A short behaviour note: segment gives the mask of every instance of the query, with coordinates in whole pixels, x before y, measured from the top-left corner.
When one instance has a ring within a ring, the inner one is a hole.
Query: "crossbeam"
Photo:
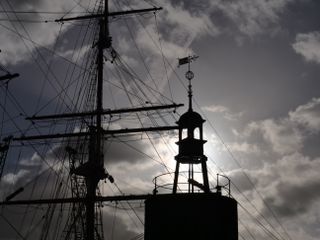
[[[152,12],[158,11],[164,9],[161,7],[153,7],[155,8],[150,8],[134,10],[123,11],[115,12],[111,12],[107,14],[108,17],[113,17],[126,15],[143,13],[148,12]],[[102,18],[106,17],[106,15],[105,13],[100,13],[102,14],[96,14],[80,16],[68,18],[63,18],[55,20],[55,22],[61,22],[78,20],[91,19]]]
[[[102,134],[107,135],[114,135],[132,133],[145,132],[149,132],[154,131],[152,132],[161,131],[168,131],[175,130],[179,129],[178,126],[162,126],[160,127],[139,128],[133,128],[129,129],[127,128],[123,129],[109,130],[103,130]],[[88,136],[92,133],[88,132],[80,132],[76,133],[72,133],[52,134],[42,135],[28,136],[24,136],[13,138],[13,141],[21,141],[38,140],[53,139],[69,137],[81,137]]]
[[[0,76],[0,81],[9,80],[14,79],[12,78],[16,78],[20,76],[18,73],[12,74],[9,73],[3,76]]]
[[[114,110],[108,109],[104,109],[101,114],[104,115],[108,115],[124,113],[139,112],[143,111],[162,110],[160,109],[178,108],[184,106],[184,104],[172,104],[168,105],[159,105],[147,107],[128,108],[118,109],[112,109]],[[49,115],[37,116],[27,117],[26,120],[47,120],[54,119],[71,118],[78,117],[95,116],[97,113],[97,111],[89,111],[89,112],[69,113],[61,114]]]
[[[19,205],[38,205],[49,204],[70,203],[75,203],[84,202],[88,199],[84,198],[61,198],[59,199],[44,199],[26,200],[22,200],[8,201],[0,202],[0,206]],[[130,195],[110,196],[99,196],[95,197],[94,201],[97,202],[105,202],[122,201],[145,200],[150,197],[154,195],[150,194],[147,194],[145,195]]]

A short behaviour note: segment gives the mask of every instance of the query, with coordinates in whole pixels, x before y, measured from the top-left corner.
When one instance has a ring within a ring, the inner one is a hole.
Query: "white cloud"
[[[57,54],[62,57],[74,62],[78,61],[78,60],[83,58],[88,52],[92,47],[91,45],[85,45],[80,48],[75,50],[74,49],[66,50],[66,51],[63,49],[56,52],[58,52]]]
[[[10,184],[15,185],[18,181],[30,173],[28,172],[30,171],[22,169],[20,170],[16,173],[8,173],[3,176],[2,181],[7,184]]]
[[[297,214],[306,212],[311,208],[311,204],[315,203],[320,197],[320,195],[318,191],[320,179],[318,173],[320,169],[320,159],[311,159],[299,153],[294,153],[290,155],[285,156],[274,163],[266,166],[261,171],[256,173],[260,183],[265,186],[264,192],[267,197],[267,201],[271,204],[271,207],[283,216],[289,217]],[[267,184],[269,182],[275,183],[271,187]],[[260,176],[266,176],[264,178]]]
[[[234,121],[239,119],[243,114],[242,112],[238,113],[234,113],[228,108],[224,106],[220,105],[216,105],[212,104],[214,105],[206,106],[202,107],[203,110],[206,111],[214,113],[218,113],[222,114],[222,116],[228,120]]]
[[[54,43],[58,35],[61,26],[60,24],[51,22],[45,23],[44,20],[52,20],[60,18],[62,15],[43,15],[39,14],[27,15],[23,15],[8,13],[0,13],[0,17],[6,19],[10,19],[10,23],[0,23],[0,28],[2,33],[0,36],[1,48],[3,52],[3,56],[0,60],[1,63],[6,64],[15,64],[24,61],[29,61],[35,49],[40,46],[49,47]],[[75,11],[85,11],[80,5],[70,1],[57,0],[53,1],[47,0],[41,1],[36,0],[25,2],[17,1],[10,4],[6,4],[4,3],[0,5],[0,9],[4,11],[11,11],[13,7],[15,11],[19,10],[24,11],[49,11],[64,12],[72,10]],[[70,28],[70,26],[64,25],[61,33]],[[82,0],[81,6],[90,6]],[[24,20],[41,21],[36,23]]]
[[[219,35],[219,30],[213,23],[210,19],[207,11],[210,9],[205,9],[202,13],[192,14],[181,6],[173,6],[168,1],[165,7],[165,15],[164,19],[167,23],[177,25],[176,27],[171,30],[171,34],[176,38],[178,37],[182,42],[188,42],[185,37],[188,36],[192,40],[203,35],[204,34],[208,34],[214,36]]]
[[[273,29],[276,28],[281,14],[284,10],[288,3],[295,1],[293,0],[274,0],[270,1],[260,0],[253,1],[249,0],[239,0],[227,1],[221,0],[219,1],[211,1],[212,9],[218,9],[222,11],[238,28],[240,32],[246,35],[251,36],[262,33],[269,29]]]
[[[251,154],[256,153],[260,153],[260,150],[258,146],[254,144],[252,144],[245,142],[239,143],[235,142],[228,145],[231,151],[236,152],[241,152]]]
[[[255,130],[262,133],[264,139],[272,145],[272,149],[277,153],[282,154],[289,154],[298,150],[301,150],[303,146],[303,136],[288,119],[283,119],[277,120],[271,119],[267,119],[256,123],[251,125]]]
[[[314,32],[306,33],[300,33],[296,36],[295,43],[292,44],[293,49],[299,54],[303,56],[307,61],[313,62],[320,63],[320,34],[319,30]]]
[[[137,34],[137,42],[142,48],[151,52],[156,55],[161,56],[161,49],[159,45],[152,41],[150,41],[150,36],[148,35],[152,33],[153,39],[157,39],[158,34],[154,31],[152,26],[150,25],[144,29],[140,29],[138,33]],[[183,56],[186,52],[191,52],[191,49],[184,45],[180,45],[176,42],[175,41],[171,42],[164,40],[163,36],[160,35],[161,43],[163,47],[163,54],[170,60],[175,59],[180,56]],[[155,42],[158,43],[158,41]]]
[[[23,167],[35,167],[39,166],[43,164],[43,161],[41,157],[36,153],[35,152],[31,158],[23,159],[19,162],[19,166],[20,165]]]
[[[318,133],[320,130],[320,98],[315,98],[311,100],[311,101],[304,105],[297,107],[295,111],[293,111],[289,112],[289,116],[292,121],[297,122],[297,123],[302,125],[305,129],[314,133]]]
[[[268,119],[255,122],[251,122],[245,129],[243,133],[243,138],[248,138],[253,136],[257,134],[261,134],[263,140],[270,144],[274,152],[278,154],[285,155],[290,154],[303,149],[305,140],[312,134],[317,134],[320,130],[320,98],[314,98],[307,103],[299,106],[294,110],[289,112],[288,116],[278,119]]]
[[[248,157],[256,156],[255,154],[268,161],[263,161],[259,168],[251,167],[245,170],[235,169],[229,173],[235,183],[244,192],[246,196],[255,199],[254,204],[267,218],[271,217],[269,209],[270,207],[279,218],[281,222],[285,224],[285,228],[290,229],[291,234],[315,236],[317,232],[312,226],[319,224],[317,205],[320,198],[319,190],[320,184],[319,172],[320,170],[320,158],[307,156],[303,151],[307,139],[313,135],[319,133],[320,119],[319,109],[320,99],[311,99],[310,101],[297,107],[296,109],[289,112],[287,116],[277,119],[272,118],[250,123],[242,134],[236,137],[244,141],[241,143],[228,144],[233,151],[242,150],[248,154]],[[261,152],[250,152],[250,144],[253,140]],[[260,197],[253,189],[256,188],[263,197],[268,206],[265,205]],[[269,147],[272,151],[265,157],[265,148]],[[255,186],[249,182],[245,174],[250,177]],[[314,221],[306,223],[305,218],[313,219]],[[240,195],[238,201],[244,201]],[[304,233],[306,228],[308,228],[308,233]],[[256,138],[257,134],[261,138]],[[245,201],[243,204],[248,205]]]

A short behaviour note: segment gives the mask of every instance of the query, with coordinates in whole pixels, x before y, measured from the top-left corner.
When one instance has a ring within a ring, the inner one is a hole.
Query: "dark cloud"
[[[28,9],[31,10],[35,8],[36,7],[41,7],[45,0],[26,0],[22,1],[18,0],[11,0],[9,1],[4,1],[4,5],[6,6],[6,5],[14,8],[14,10],[19,10],[23,9],[24,10]]]
[[[238,171],[231,172],[229,176],[233,184],[243,193],[247,192],[245,191],[250,191],[254,189],[254,187],[258,182],[258,180],[254,178],[252,177],[254,176],[250,176],[250,172],[245,170],[236,170]],[[249,176],[251,183],[249,180],[247,176]],[[238,192],[237,190],[236,192]]]
[[[140,225],[139,221],[134,215],[132,211],[133,210],[121,210],[121,206],[124,206],[120,203],[116,205],[120,209],[111,208],[107,208],[107,211],[103,211],[104,230],[105,238],[108,239],[122,240],[123,239],[131,239],[138,235],[139,233],[135,231],[132,230],[128,224],[128,221],[129,223],[134,225],[135,224],[131,221],[136,221],[138,225]],[[129,216],[126,214],[131,214],[134,216],[129,220],[125,220],[125,218]]]
[[[269,205],[276,213],[280,217],[292,218],[307,212],[312,209],[312,205],[319,200],[320,196],[320,191],[319,193],[320,186],[320,182],[315,179],[304,183],[298,184],[292,184],[287,182],[283,182],[279,183],[276,187],[276,193],[274,196],[266,198],[266,201]],[[268,212],[268,210],[264,208],[264,212]]]
[[[179,1],[174,0],[170,0],[171,4],[176,7],[179,6],[183,7],[186,11],[189,11],[192,15],[203,14],[204,14],[204,11],[208,9],[210,6],[210,1],[206,0],[193,1],[183,0],[177,0]]]
[[[139,162],[143,161],[147,158],[144,154],[148,148],[149,146],[147,141],[132,141],[134,142],[128,141],[121,142],[117,141],[109,141],[111,142],[106,142],[105,147],[105,163],[108,164],[108,163],[117,164],[124,162],[133,164]]]

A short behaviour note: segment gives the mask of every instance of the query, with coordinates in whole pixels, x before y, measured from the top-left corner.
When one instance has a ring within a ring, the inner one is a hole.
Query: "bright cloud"
[[[231,121],[238,120],[243,114],[242,112],[238,113],[234,113],[228,108],[224,106],[220,105],[211,105],[209,106],[205,106],[201,108],[205,111],[206,111],[214,113],[219,113],[223,115],[223,117],[227,119],[228,120],[233,120]]]
[[[311,101],[304,105],[299,106],[295,111],[289,112],[289,116],[291,120],[300,124],[306,129],[314,133],[318,133],[320,130],[320,98],[315,98],[311,100]]]
[[[165,8],[165,15],[164,19],[167,23],[175,25],[171,32],[175,37],[179,37],[183,42],[188,42],[185,37],[186,35],[193,40],[194,38],[202,36],[204,34],[208,34],[214,36],[220,34],[218,29],[209,18],[208,12],[204,12],[196,14],[192,14],[181,6],[174,6],[168,3]]]
[[[253,36],[264,32],[272,26],[277,26],[280,15],[285,9],[288,3],[295,1],[293,0],[274,0],[270,1],[260,0],[253,1],[249,0],[243,0],[227,1],[221,0],[219,1],[211,1],[212,9],[218,9],[222,11],[238,28],[240,32],[244,34],[249,36]]]
[[[297,107],[294,111],[289,111],[288,116],[278,119],[268,119],[256,122],[250,123],[246,128],[244,134],[247,137],[251,136],[257,133],[260,133],[265,141],[270,144],[274,152],[279,154],[284,155],[290,154],[303,149],[304,145],[304,141],[308,138],[310,133],[314,134],[319,133],[320,129],[320,99],[316,98],[307,103]]]
[[[283,154],[288,154],[296,151],[302,149],[303,145],[302,142],[303,138],[300,132],[293,126],[291,122],[286,119],[277,120],[271,119],[266,119],[268,120],[261,121],[250,125],[251,129],[256,131],[262,133],[264,140],[271,144],[272,148],[276,153]]]
[[[274,158],[274,161],[264,161],[260,168],[255,168],[252,167],[245,170],[234,169],[229,173],[232,179],[248,194],[256,194],[253,190],[254,186],[249,182],[247,176],[249,176],[255,187],[264,197],[270,208],[274,210],[278,216],[289,221],[293,216],[305,214],[311,214],[317,202],[320,198],[318,191],[319,185],[320,157],[310,157],[302,152],[307,140],[310,136],[318,133],[320,128],[320,111],[319,107],[320,103],[320,99],[313,99],[305,104],[299,106],[294,110],[289,112],[287,116],[277,119],[268,119],[250,123],[246,128],[243,134],[242,143],[230,143],[230,147],[233,151],[244,152],[249,156],[253,154],[263,157],[263,151],[268,145],[272,149],[274,153],[269,152],[269,158]],[[255,137],[255,143],[260,151],[251,152],[253,146],[245,141],[252,142],[252,136],[259,134],[261,137],[259,142]],[[268,207],[261,203],[256,203],[263,213],[267,215],[269,211]],[[301,229],[293,229],[292,232],[299,231]],[[298,224],[296,222],[290,224]],[[255,199],[260,198],[256,196]]]
[[[293,49],[299,54],[303,56],[306,60],[311,62],[320,63],[320,34],[319,30],[314,32],[306,33],[300,33],[296,36],[295,43],[292,44]]]
[[[22,178],[29,174],[29,171],[27,170],[22,169],[20,170],[16,173],[9,173],[3,176],[2,182],[3,181],[5,183],[14,185]]]
[[[0,10],[4,11],[0,13],[0,17],[6,19],[10,20],[10,22],[0,22],[0,28],[2,32],[0,36],[1,47],[3,52],[3,56],[0,60],[2,64],[15,64],[24,61],[29,61],[31,57],[35,58],[35,49],[41,46],[48,47],[54,43],[59,33],[66,31],[69,27],[64,26],[62,29],[60,24],[50,22],[46,23],[43,21],[57,19],[61,17],[61,15],[42,15],[40,14],[26,15],[7,13],[13,10],[18,11],[48,11],[65,12],[72,10],[75,11],[85,11],[85,8],[90,8],[90,4],[83,1],[80,5],[74,2],[58,0],[54,1],[44,0],[45,1],[33,0],[29,1],[5,1],[0,4]],[[59,31],[61,27],[62,32]]]

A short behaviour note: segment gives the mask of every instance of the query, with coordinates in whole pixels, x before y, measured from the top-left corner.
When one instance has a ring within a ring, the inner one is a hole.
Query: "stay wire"
[[[278,234],[281,239],[284,239],[279,232],[277,232],[275,228],[270,222],[257,208],[247,196],[243,194],[242,193],[236,184],[232,181],[231,182],[231,183],[234,187],[241,195],[245,200],[246,202],[250,204],[253,209],[257,212],[259,216],[261,216],[264,221]]]
[[[14,27],[16,29],[15,31],[18,35],[20,38],[24,39],[20,33],[18,33],[17,29]],[[33,55],[31,51],[25,43],[24,40],[23,42],[27,48],[31,53],[32,57]],[[40,57],[42,57],[42,55],[38,50],[36,46],[35,48],[38,53],[39,53]],[[51,86],[57,91],[57,90],[54,86],[54,84],[53,86],[49,80]],[[38,66],[43,73],[43,70],[39,64],[38,65]],[[28,39],[31,39],[28,33],[27,32]],[[26,32],[26,29],[24,28],[22,23],[20,23],[25,30]],[[56,82],[58,83],[59,86],[59,82],[56,78]],[[56,76],[51,72],[53,71],[49,71],[53,74],[54,78]],[[33,43],[35,42],[31,40],[32,44]],[[65,105],[68,107],[68,104]],[[34,59],[36,62],[36,63],[38,62]],[[53,52],[54,54],[54,51],[50,51]],[[46,63],[45,60],[44,62]],[[62,90],[63,92],[63,87]]]
[[[239,193],[240,195],[244,197],[247,203],[249,203],[258,214],[258,215],[262,217],[265,222],[271,227],[280,238],[280,239],[284,239],[274,226],[268,220],[260,211],[259,212],[257,208],[252,202],[252,200],[248,199],[244,194],[237,186],[232,180],[231,182],[232,186],[234,186]],[[228,175],[217,165],[217,164],[211,157],[207,158],[218,168],[218,170],[226,176]],[[270,230],[264,226],[264,229]],[[246,212],[249,212],[248,208],[247,210],[246,208]],[[243,207],[245,206],[243,205],[242,205]],[[209,171],[209,166],[208,169]],[[239,202],[238,200],[237,202]],[[251,216],[253,216],[252,214]]]
[[[112,222],[111,233],[111,240],[114,240],[114,235],[116,220],[117,214],[116,216],[117,212],[117,207],[115,207],[114,210],[113,218]],[[115,202],[116,205],[119,203]]]
[[[240,207],[254,220],[257,222],[258,226],[260,226],[262,230],[264,230],[271,238],[276,240],[280,240],[282,238],[279,238],[272,232],[267,228],[264,225],[264,224],[252,215],[240,202],[237,202]]]
[[[7,30],[16,35],[22,39],[29,42],[33,44],[39,48],[41,48],[49,52],[54,54],[54,56],[58,57],[66,62],[67,62],[76,66],[80,69],[85,70],[83,71],[88,71],[87,69],[83,69],[82,66],[76,64],[76,63],[65,57],[64,56],[52,51],[51,49],[47,47],[36,42],[28,37],[25,36],[19,33],[18,31],[14,30],[13,30],[5,25],[0,23],[0,26]]]
[[[159,161],[148,154],[140,150],[127,142],[123,140],[122,141],[119,137],[117,138],[118,140],[119,141],[135,151],[147,157],[148,158],[149,158],[159,164],[165,168],[168,168],[166,164],[164,162],[160,161]]]
[[[224,141],[221,136],[218,132],[217,130],[212,124],[210,120],[208,120],[208,122],[211,127],[214,131],[216,135],[220,140],[223,145],[233,160],[241,170],[244,175],[249,182],[252,186],[254,190],[258,195],[263,202],[263,203],[267,208],[272,215],[273,217],[278,223],[281,228],[286,234],[289,238],[290,239],[291,239],[290,235],[287,232],[282,225],[277,217],[273,211],[262,196],[260,192],[257,189],[255,185],[252,181],[248,175],[244,170],[239,162],[231,151],[229,147]],[[282,239],[282,236],[270,222],[270,225],[277,233]],[[200,107],[200,111],[204,114],[202,110]],[[207,120],[208,118],[204,115]],[[198,107],[200,106],[196,103],[198,106]]]
[[[161,119],[162,119],[165,124],[168,125],[168,123],[167,123],[165,118],[162,115],[161,117],[160,111],[156,111]],[[138,90],[135,91],[136,95],[137,95],[139,91],[143,93],[145,92],[140,88],[138,84],[136,85],[138,89]],[[153,119],[151,115],[147,115],[150,120],[153,121],[154,125],[157,125],[155,119]],[[147,95],[143,94],[148,101],[146,102],[150,102],[151,101],[148,97]],[[132,78],[132,79],[135,84],[135,78]],[[155,95],[152,96],[156,97]],[[129,81],[128,84],[130,84]]]
[[[127,27],[128,31],[133,42],[135,47],[137,50],[144,67],[146,71],[148,76],[151,80],[157,89],[157,85],[154,78],[152,77],[151,72],[145,61],[145,59],[142,53],[142,52],[138,46],[131,29],[126,19],[123,19],[124,22]],[[118,2],[117,1],[118,9],[120,8],[120,7]]]
[[[243,226],[246,231],[246,233],[247,231],[249,235],[253,240],[257,240],[256,239],[253,235],[251,231],[249,229],[243,222],[240,218],[238,220],[241,225]],[[248,240],[247,238],[246,240]]]
[[[62,97],[60,100],[61,102],[59,108],[59,104],[57,104],[56,109],[56,111],[62,110],[63,104],[62,104],[68,96],[68,89],[70,89],[65,87],[69,85],[68,82],[72,82],[72,77],[74,76],[75,70],[75,66],[73,65],[68,65],[67,71],[64,79],[62,84],[62,88],[67,90],[63,92]],[[80,36],[83,28],[82,26],[80,31],[79,31],[77,36],[76,39],[75,48],[74,46],[73,53],[71,59],[73,59],[74,55],[77,52],[75,51],[78,44],[79,41],[80,43]],[[85,34],[80,44],[80,48],[78,49],[82,49],[87,32],[88,34],[89,25],[89,23],[86,27],[85,32]],[[72,102],[74,107],[72,108],[76,109],[76,104],[73,102],[74,98],[74,94],[73,97],[70,97],[71,101]],[[80,51],[78,51],[78,53],[76,61],[77,62],[80,56]],[[69,71],[71,71],[70,77],[69,75]]]
[[[3,104],[5,111],[7,106],[8,88],[8,83],[5,83],[5,91],[4,100],[4,104]],[[3,132],[3,130],[5,119],[5,114],[6,113],[2,112],[2,117],[0,131],[0,139],[1,137]],[[1,142],[1,139],[0,140]]]
[[[159,152],[155,146],[148,133],[146,133],[146,135],[148,138],[148,139],[156,153],[159,158],[163,164],[163,165],[168,173],[169,173],[171,177],[172,175],[169,170],[161,156]],[[143,126],[143,124],[138,114],[137,117],[139,121],[141,126]],[[128,99],[130,102],[133,107],[133,103],[129,95],[127,94]],[[122,85],[125,90],[126,88],[126,87],[122,82],[121,80],[120,82]]]
[[[158,35],[159,40],[159,44],[161,51],[162,58],[163,62],[166,75],[168,85],[170,94],[171,96],[172,101],[174,101],[173,95],[170,82],[168,75],[168,71],[167,68],[164,54],[162,44],[161,37],[158,25],[157,16],[155,12],[154,15],[155,23]]]
[[[173,100],[167,97],[158,90],[153,88],[145,83],[134,71],[123,59],[119,58],[120,59],[120,63],[119,67],[134,80],[136,80],[140,82],[143,85],[151,91],[149,92],[154,92],[158,94],[162,97],[163,101],[165,99],[171,102]],[[159,99],[158,101],[161,103],[161,102]],[[154,94],[155,98],[158,98],[155,96]]]
[[[38,14],[36,15],[41,14],[39,15],[44,14],[52,15],[61,14],[69,14],[70,12],[70,11],[63,12],[61,11],[21,11],[9,10],[3,11],[5,10],[0,10],[0,13],[4,13],[17,14]],[[87,12],[78,11],[76,12],[72,12],[74,14],[84,14],[89,12],[85,11]]]
[[[86,36],[88,35],[90,27],[90,24],[94,21],[90,20],[86,25],[82,25],[81,29],[80,30],[76,39],[76,42],[73,50],[73,54],[71,58],[72,60],[75,54],[78,43],[79,41],[80,43],[80,47],[79,45],[80,52],[79,50],[75,61],[77,63],[81,55],[81,50],[82,50],[85,43]],[[67,83],[67,79],[69,74],[69,71],[71,71],[71,73],[69,77],[69,82],[71,82],[73,76],[74,76],[76,68],[75,65],[71,65],[74,67],[72,69],[70,65],[69,64],[68,68],[63,84],[64,87]],[[88,8],[85,7],[81,5],[81,1],[76,1],[74,0],[75,3],[81,7],[89,12]],[[82,41],[80,41],[80,37],[82,33],[84,27],[85,27],[84,34],[82,38]],[[74,105],[74,109],[78,108],[76,107],[80,98],[78,96],[78,98],[75,104]],[[85,60],[87,58],[83,58],[83,61],[81,62],[85,62],[86,61],[86,65],[88,64],[89,60]],[[72,100],[72,102],[75,98],[75,95],[77,91],[75,89],[74,94]],[[77,82],[76,87],[77,90],[78,83],[81,81],[75,81]],[[64,98],[65,98],[67,94],[66,95],[67,92],[64,93]],[[70,10],[71,12],[76,6],[76,5]],[[79,91],[79,96],[81,93],[81,91]],[[91,2],[90,0],[89,4],[89,6]],[[83,81],[84,83],[84,79],[83,77]],[[70,84],[66,85],[69,86]],[[61,107],[62,109],[62,104]]]
[[[21,39],[26,48],[30,53],[33,59],[40,70],[45,77],[45,71],[41,66],[37,59],[34,55],[33,51],[28,46],[25,42],[23,38],[22,37],[21,38],[22,34],[20,34],[18,30],[14,24],[12,24],[12,25],[15,30],[15,31]],[[37,47],[34,45],[36,53],[38,54],[40,58],[46,66],[48,65],[43,56]],[[31,38],[28,32],[22,22],[20,22],[18,17],[19,16],[15,15],[20,25],[27,35],[30,40]],[[59,82],[55,74],[49,69],[50,72],[54,78],[57,84],[59,85]],[[49,81],[50,84],[53,89],[58,92],[58,91],[54,85]],[[10,3],[6,0],[7,3],[12,10],[13,8]],[[69,105],[68,102],[67,104],[66,102],[65,104],[68,109]],[[0,4],[2,5],[1,2]],[[63,92],[63,89],[62,90]]]
[[[2,215],[4,214],[0,214],[0,215],[4,220],[15,232],[21,239],[26,240],[27,240],[15,227],[5,216]]]
[[[53,59],[51,55],[50,62],[48,64],[48,68],[45,74],[45,78],[43,82],[42,83],[40,91],[40,96],[39,94],[38,100],[35,106],[35,112],[37,112],[37,109],[40,103],[41,99],[43,96],[45,85],[48,80],[49,70],[52,66],[52,63]],[[60,30],[59,28],[58,34],[54,43],[53,48],[53,52],[57,51],[56,50],[59,39],[61,33],[62,27],[62,25],[60,25]]]
[[[131,210],[132,210],[139,221],[144,227],[144,223],[140,217],[137,213],[135,209],[134,209],[129,201],[126,201]],[[118,185],[114,182],[115,183],[113,183],[121,195],[125,195],[121,190]]]
[[[124,209],[126,213],[129,217],[131,221],[132,221],[135,226],[138,231],[140,227],[139,228],[139,223],[137,223],[136,219],[130,214],[128,209],[124,208]],[[115,192],[111,187],[111,191],[113,192],[114,195],[115,193]],[[121,202],[118,203],[122,206],[123,206],[123,203]],[[135,216],[135,214],[137,213],[133,212]],[[139,219],[137,220],[141,223]],[[119,192],[119,189],[116,190]],[[116,186],[113,184],[112,184],[112,185]]]
[[[53,167],[54,165],[51,166],[45,159],[41,153],[31,144],[30,145],[42,160],[46,163],[49,168],[48,169],[43,171],[40,175],[46,171],[50,169],[54,171],[55,172],[54,168]],[[23,136],[25,134],[19,126],[15,121],[14,119],[11,119],[11,121],[19,131]],[[23,109],[19,104],[14,97],[15,96],[12,96],[15,101],[17,105],[20,110],[25,113]],[[2,104],[0,104],[0,106],[7,115],[8,115],[10,119],[11,117],[8,111],[3,108]],[[29,182],[30,183],[34,181],[35,180],[33,180]],[[27,184],[25,186],[29,184],[27,183]],[[46,144],[48,144],[47,142]],[[9,93],[10,95],[10,92]]]

